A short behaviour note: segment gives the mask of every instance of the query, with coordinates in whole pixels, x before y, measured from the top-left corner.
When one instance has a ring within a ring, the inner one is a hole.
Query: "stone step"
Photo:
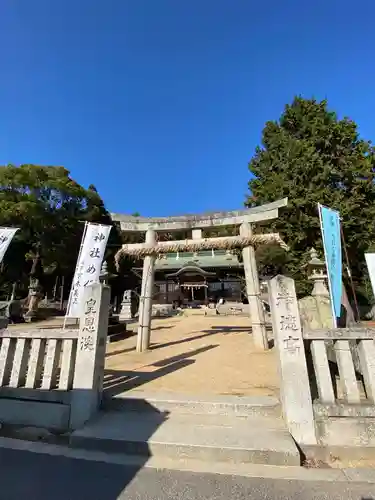
[[[294,441],[283,425],[281,420],[257,417],[232,417],[216,415],[193,415],[174,413],[169,414],[154,412],[114,412],[101,412],[95,419],[70,435],[70,446],[80,448],[147,457],[158,456],[173,459],[192,459],[204,462],[222,462],[234,464],[247,463],[277,465],[300,465],[300,456]]]
[[[149,393],[141,391],[135,391],[133,392],[127,392],[114,396],[104,396],[103,403],[103,408],[107,410],[147,412],[145,411],[171,412],[205,414],[246,416],[281,417],[281,408],[277,398],[270,396],[261,396],[243,397],[227,395],[219,396],[200,396],[175,393]]]

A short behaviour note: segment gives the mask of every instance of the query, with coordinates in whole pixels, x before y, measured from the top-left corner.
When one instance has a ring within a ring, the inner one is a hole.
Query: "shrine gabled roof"
[[[239,262],[238,257],[232,254],[217,254],[216,251],[213,257],[211,252],[205,253],[202,252],[203,255],[199,254],[195,257],[191,254],[179,254],[178,259],[176,254],[167,254],[166,258],[156,259],[155,266],[155,271],[161,271],[178,270],[189,265],[193,265],[202,269],[217,268],[228,268],[226,267],[242,268],[243,264]]]
[[[203,269],[194,262],[188,262],[188,263],[175,272],[173,273],[167,274],[166,277],[176,277],[184,273],[192,273],[207,277],[212,277],[216,276],[216,272],[210,272]]]

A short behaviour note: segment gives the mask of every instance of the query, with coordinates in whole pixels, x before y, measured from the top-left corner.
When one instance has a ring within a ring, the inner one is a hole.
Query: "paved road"
[[[247,500],[251,499],[288,500],[375,500],[375,486],[370,484],[348,483],[328,483],[255,479],[229,476],[170,471],[159,471],[147,468],[141,469],[120,465],[39,454],[26,451],[20,451],[0,448],[0,500],[168,500]]]

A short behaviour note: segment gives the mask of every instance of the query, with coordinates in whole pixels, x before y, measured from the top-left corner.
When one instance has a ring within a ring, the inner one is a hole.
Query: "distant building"
[[[194,303],[203,304],[209,301],[215,301],[222,297],[229,301],[243,302],[244,298],[244,276],[243,265],[238,259],[237,255],[230,251],[220,250],[211,250],[194,253],[185,253],[161,255],[155,262],[155,285],[153,301],[160,304],[178,302],[182,304]]]

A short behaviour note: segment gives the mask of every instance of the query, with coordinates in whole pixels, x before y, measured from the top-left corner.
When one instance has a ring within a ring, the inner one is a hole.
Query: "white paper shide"
[[[100,272],[109,235],[112,226],[93,224],[88,223],[86,227],[81,248],[80,254],[78,259],[74,277],[70,294],[66,317],[75,318],[79,318],[82,312],[83,302],[83,293],[86,286],[99,281]]]
[[[0,261],[1,263],[7,250],[15,234],[18,230],[20,228],[12,228],[0,227]]]

